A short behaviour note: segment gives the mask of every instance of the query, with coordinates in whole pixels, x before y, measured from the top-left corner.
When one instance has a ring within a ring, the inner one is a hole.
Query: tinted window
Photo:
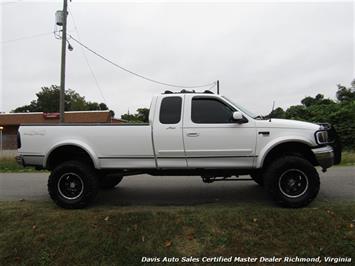
[[[233,108],[220,101],[216,99],[210,98],[200,98],[196,97],[192,99],[192,107],[191,118],[194,123],[233,123],[233,112],[234,112]]]
[[[163,124],[175,124],[179,122],[181,117],[181,113],[182,99],[181,97],[167,97],[162,100],[160,110],[160,122]]]

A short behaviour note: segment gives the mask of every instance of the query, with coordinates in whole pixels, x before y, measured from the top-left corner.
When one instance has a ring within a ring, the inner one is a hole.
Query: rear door
[[[182,131],[183,125],[184,95],[165,95],[167,96],[157,98],[157,108],[155,109],[155,113],[153,125],[153,142],[157,159],[158,168],[183,168],[187,167],[184,149]]]
[[[232,118],[233,113],[237,109],[219,97],[213,95],[209,96],[187,95],[185,98],[185,119],[183,132],[184,136],[185,152],[189,168],[248,168],[253,166],[255,155],[256,132],[255,127],[254,120],[249,118],[248,122],[241,124],[236,123]]]

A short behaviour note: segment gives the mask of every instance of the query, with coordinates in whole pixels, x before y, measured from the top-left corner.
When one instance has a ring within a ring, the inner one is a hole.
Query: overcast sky
[[[255,112],[265,114],[271,110],[273,100],[283,108],[299,103],[303,97],[321,93],[334,99],[337,83],[348,85],[354,78],[354,7],[352,2],[299,3],[283,2],[255,3],[238,2],[232,3],[164,3],[84,2],[74,1],[68,3],[73,17],[68,17],[69,32],[91,48],[115,62],[143,75],[164,82],[186,85],[204,84],[219,79],[222,93]],[[60,77],[60,54],[61,42],[50,33],[54,28],[54,12],[62,7],[61,1],[34,2],[26,1],[11,1],[1,3],[1,77],[0,112],[8,112],[35,99],[35,94],[42,86],[59,85]],[[115,111],[117,117],[128,110],[133,113],[138,107],[149,107],[151,96],[171,88],[151,83],[119,70],[91,53],[85,52],[102,91],[100,92],[90,71],[79,45],[71,41],[74,50],[67,53],[67,71],[66,88],[74,89],[90,101],[104,102]],[[34,35],[38,35],[32,38],[22,38]]]

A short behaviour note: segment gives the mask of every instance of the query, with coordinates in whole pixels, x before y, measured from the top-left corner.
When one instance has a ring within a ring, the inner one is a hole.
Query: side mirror
[[[239,111],[235,111],[234,113],[233,111],[233,120],[240,124],[245,123],[249,122],[248,121]]]

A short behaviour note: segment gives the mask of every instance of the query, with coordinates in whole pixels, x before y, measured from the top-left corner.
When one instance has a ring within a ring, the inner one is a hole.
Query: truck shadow
[[[111,205],[126,206],[134,205],[163,206],[167,205],[186,206],[215,203],[256,203],[268,206],[274,205],[267,193],[263,188],[252,181],[229,182],[215,182],[211,184],[204,184],[199,177],[150,177],[146,175],[144,179],[142,177],[127,177],[115,188],[111,190],[100,191],[99,195],[95,201],[94,205]]]

